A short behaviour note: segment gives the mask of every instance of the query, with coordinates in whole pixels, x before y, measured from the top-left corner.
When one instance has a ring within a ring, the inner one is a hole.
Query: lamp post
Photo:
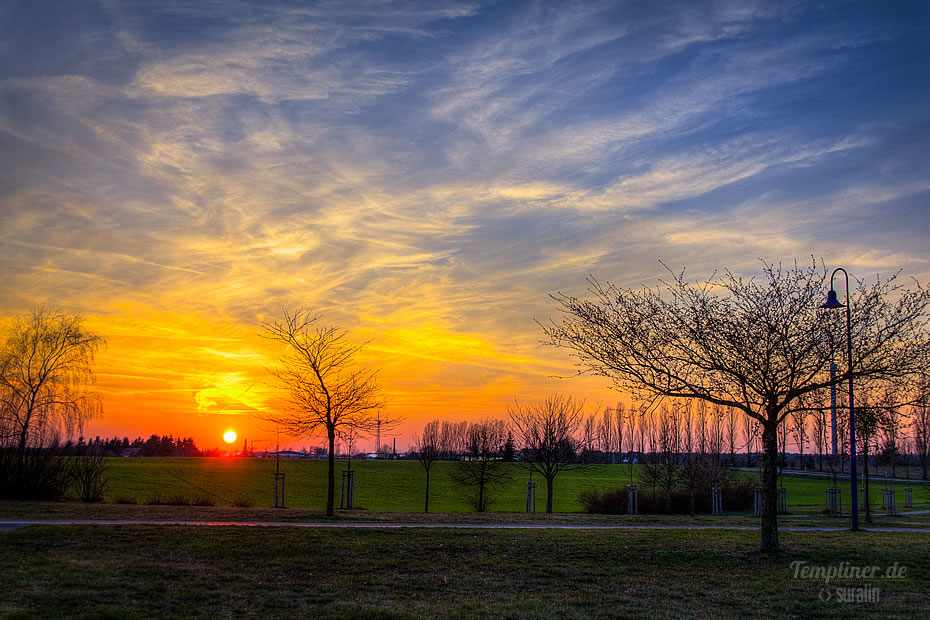
[[[858,530],[858,493],[856,475],[856,442],[852,366],[851,319],[851,306],[849,294],[849,283],[848,274],[844,268],[836,268],[831,276],[830,288],[827,300],[823,307],[829,309],[846,308],[847,346],[847,371],[849,375],[849,416],[850,438],[850,474],[851,494],[852,530]],[[843,271],[846,282],[846,304],[841,304],[838,300],[833,284],[835,276],[838,271]]]

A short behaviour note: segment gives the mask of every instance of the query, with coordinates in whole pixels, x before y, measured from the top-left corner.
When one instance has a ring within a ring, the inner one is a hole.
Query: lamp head
[[[841,304],[838,300],[836,291],[831,288],[828,292],[828,297],[826,303],[821,307],[828,309],[832,309],[841,308],[845,307],[845,304]]]

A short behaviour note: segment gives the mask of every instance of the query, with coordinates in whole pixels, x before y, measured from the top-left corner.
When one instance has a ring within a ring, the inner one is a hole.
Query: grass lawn
[[[783,533],[783,551],[767,558],[757,553],[758,533],[741,531],[385,529],[329,529],[82,525],[78,526],[37,526],[0,533],[0,615],[6,617],[63,616],[106,617],[269,616],[302,617],[524,617],[837,616],[926,617],[930,606],[930,566],[927,562],[928,535],[872,532]],[[830,601],[823,602],[825,580],[796,578],[792,562],[806,562],[808,566],[879,566],[881,574],[894,565],[906,567],[905,576],[896,579],[836,580],[829,585]],[[836,587],[870,587],[872,602],[841,603]]]
[[[156,496],[169,497],[177,495],[206,497],[217,505],[230,505],[241,499],[255,506],[270,506],[272,502],[275,464],[272,460],[225,458],[109,458],[107,501],[128,500],[143,503]],[[416,511],[422,509],[424,494],[424,472],[417,461],[352,461],[352,468],[355,472],[355,505],[371,510]],[[631,468],[627,465],[596,465],[581,471],[565,471],[555,479],[554,510],[558,512],[579,512],[582,508],[577,498],[583,490],[621,487],[630,483]],[[325,507],[327,461],[281,459],[280,470],[286,474],[286,500],[289,507],[310,509]],[[430,509],[441,512],[471,511],[470,507],[449,476],[455,463],[438,461],[432,468]],[[824,489],[831,484],[831,479],[785,475],[784,481],[787,488],[789,505],[802,511],[820,511],[824,505]],[[492,511],[522,512],[525,508],[527,472],[515,464],[508,464],[514,475],[503,489],[492,492]],[[913,486],[915,508],[930,508],[930,488],[925,483],[900,481],[895,484],[899,508],[904,509],[904,486]],[[543,510],[546,502],[546,484],[537,476],[537,510]],[[880,488],[888,483],[872,483],[872,505],[881,505]],[[346,462],[337,461],[336,502],[338,507],[341,472]],[[843,490],[843,502],[848,511],[849,494],[848,477],[839,485]],[[638,481],[640,466],[632,466],[633,481]],[[754,473],[741,473],[750,481],[758,478]]]

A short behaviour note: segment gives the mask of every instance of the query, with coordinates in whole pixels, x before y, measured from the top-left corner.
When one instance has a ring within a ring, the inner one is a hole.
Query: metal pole
[[[855,419],[853,377],[853,360],[851,334],[851,301],[849,293],[849,276],[845,269],[838,266],[831,275],[830,289],[834,290],[833,284],[836,273],[842,271],[844,275],[846,286],[846,300],[847,354],[847,372],[849,376],[848,386],[849,396],[850,467],[851,502],[852,530],[858,530],[858,490],[856,477],[857,471]]]
[[[837,368],[836,364],[831,361],[830,368],[831,392],[831,426],[832,454],[835,458],[838,454],[837,419],[837,401],[836,384],[831,382],[835,381]]]

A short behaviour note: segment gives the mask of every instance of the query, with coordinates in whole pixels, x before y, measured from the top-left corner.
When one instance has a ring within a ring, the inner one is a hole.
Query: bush
[[[39,448],[27,449],[23,454],[12,448],[0,450],[0,498],[5,499],[40,500],[57,500],[62,498],[72,484],[72,464],[65,458],[57,455],[54,448],[47,449]]]
[[[137,502],[135,497],[128,496],[124,495],[119,495],[114,498],[113,502],[117,504],[136,504]]]
[[[72,474],[75,491],[79,499],[85,502],[100,502],[104,501],[106,481],[105,476],[107,468],[103,458],[95,456],[83,456],[74,459],[72,465]]]
[[[210,498],[206,496],[197,496],[190,501],[191,505],[196,506],[215,506],[215,502]]]
[[[639,514],[690,514],[691,493],[683,489],[674,489],[671,495],[670,509],[664,492],[646,492],[640,487],[637,499]],[[579,501],[588,514],[628,514],[628,488],[622,487],[613,489],[584,491],[579,496]],[[731,483],[722,487],[723,508],[728,511],[743,511],[752,510],[754,498],[753,484],[739,483]],[[699,513],[708,513],[712,511],[710,489],[705,492],[695,494],[695,511]]]
[[[242,497],[236,499],[232,502],[231,506],[236,507],[240,507],[247,508],[252,507],[253,503],[249,499]]]

